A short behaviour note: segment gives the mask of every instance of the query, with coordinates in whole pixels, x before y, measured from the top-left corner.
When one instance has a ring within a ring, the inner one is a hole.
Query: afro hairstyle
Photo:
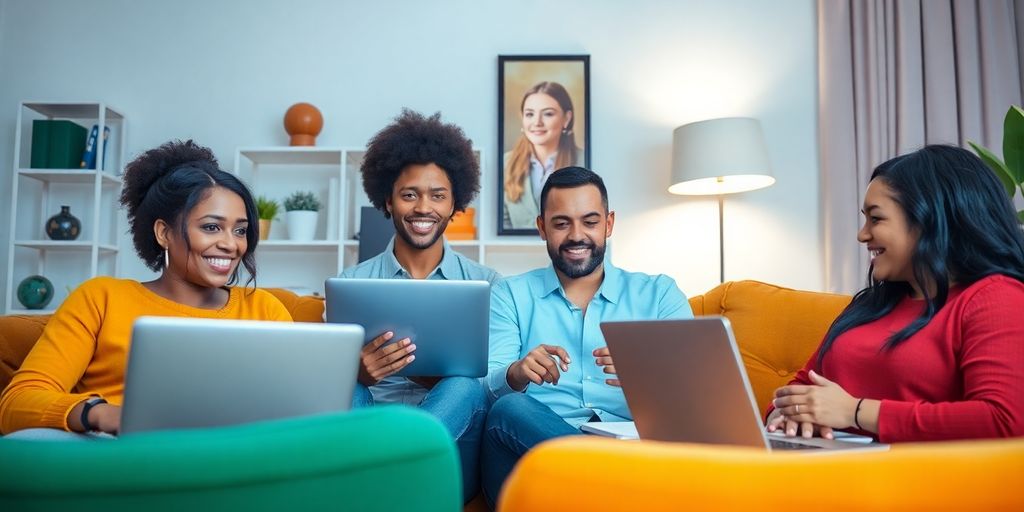
[[[439,112],[429,117],[408,109],[404,109],[394,121],[371,138],[361,168],[363,187],[373,206],[390,218],[386,206],[398,177],[410,165],[420,165],[435,164],[446,173],[452,185],[455,211],[464,211],[480,190],[480,166],[472,148],[472,142],[457,125],[442,123]]]

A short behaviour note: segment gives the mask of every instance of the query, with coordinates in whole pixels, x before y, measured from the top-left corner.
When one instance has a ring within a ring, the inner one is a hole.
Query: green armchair
[[[106,512],[118,510],[287,510],[320,509],[374,511],[405,510],[461,510],[460,471],[453,443],[442,425],[430,416],[411,408],[382,406],[339,414],[322,415],[212,429],[155,432],[89,442],[60,442],[0,440],[0,510],[102,510]]]

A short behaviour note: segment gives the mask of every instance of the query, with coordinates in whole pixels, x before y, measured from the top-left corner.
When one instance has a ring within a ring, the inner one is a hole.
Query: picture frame
[[[566,166],[590,167],[590,122],[589,55],[498,55],[498,160],[497,235],[537,235],[536,218],[539,214],[540,187],[550,172]]]

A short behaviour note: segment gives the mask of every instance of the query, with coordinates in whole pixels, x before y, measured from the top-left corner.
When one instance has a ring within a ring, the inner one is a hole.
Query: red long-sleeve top
[[[822,375],[838,384],[854,397],[881,400],[878,439],[885,443],[899,442],[1024,436],[1024,283],[1005,276],[996,275],[984,278],[966,287],[952,286],[947,302],[925,327],[893,349],[882,348],[888,338],[917,318],[923,310],[925,301],[905,298],[887,316],[849,330],[838,337],[822,362]],[[791,383],[812,384],[807,372],[816,366],[816,352]]]

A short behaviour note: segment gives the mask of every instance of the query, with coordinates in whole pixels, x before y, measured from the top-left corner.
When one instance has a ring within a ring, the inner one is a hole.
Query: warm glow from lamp
[[[725,262],[723,196],[727,194],[750,191],[770,186],[776,181],[771,173],[766,146],[760,124],[755,118],[720,118],[686,124],[675,129],[673,136],[672,174],[668,192],[680,195],[718,195],[719,227],[719,257],[720,283],[725,281]]]
[[[755,118],[722,118],[690,123],[675,129],[673,137],[672,174],[668,192],[681,195],[721,195],[755,190],[772,185],[775,181],[770,169],[767,151],[760,124]]]

